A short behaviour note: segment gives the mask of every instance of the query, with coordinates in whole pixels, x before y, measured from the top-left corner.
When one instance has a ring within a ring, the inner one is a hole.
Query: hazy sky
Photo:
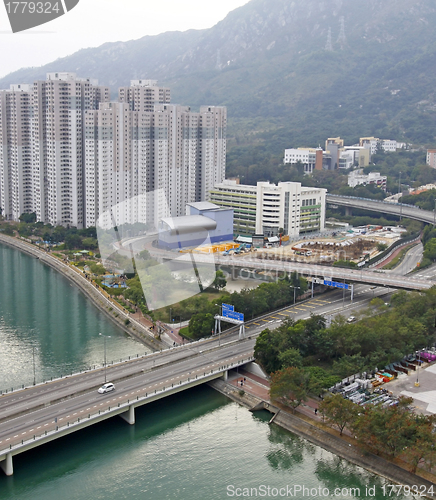
[[[82,48],[93,47],[112,41],[125,41],[139,38],[146,35],[154,35],[168,31],[185,31],[189,29],[202,29],[211,27],[224,18],[228,12],[246,4],[250,0],[81,0],[73,10],[57,19],[28,31],[12,34],[3,1],[0,6],[0,77],[20,68],[31,66],[40,66],[56,59],[70,54]]]

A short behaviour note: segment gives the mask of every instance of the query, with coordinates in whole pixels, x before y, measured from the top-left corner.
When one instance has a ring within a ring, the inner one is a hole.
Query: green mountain
[[[196,108],[203,104],[227,105],[229,118],[228,145],[230,174],[244,167],[281,158],[286,147],[323,145],[326,137],[342,136],[348,144],[354,142],[361,136],[372,135],[436,146],[436,97],[434,86],[436,78],[436,3],[432,0],[271,0],[251,0],[248,4],[233,11],[221,22],[207,30],[165,33],[128,42],[108,43],[96,48],[83,50],[42,67],[22,69],[3,78],[0,87],[5,88],[11,83],[26,83],[45,76],[46,71],[73,71],[82,76],[91,76],[110,86],[115,94],[119,86],[128,84],[132,78],[158,79],[159,84],[171,87],[172,100]]]

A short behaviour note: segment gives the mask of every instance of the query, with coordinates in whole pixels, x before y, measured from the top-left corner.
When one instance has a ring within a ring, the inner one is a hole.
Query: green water
[[[374,498],[383,499],[380,479],[285,431],[274,425],[268,426],[270,415],[263,412],[255,415],[207,387],[201,387],[137,410],[135,426],[131,426],[117,418],[14,458],[15,473],[13,477],[0,476],[0,496],[1,500],[18,499],[23,500],[156,499],[210,500],[232,498],[227,494],[239,488],[284,488],[297,485],[311,489],[328,488],[332,498],[369,498],[365,493],[366,486],[375,486],[378,493]],[[336,488],[359,488],[361,494],[332,496]],[[296,498],[317,498],[317,496],[300,494]],[[269,498],[282,498],[276,495]]]
[[[0,472],[0,500],[36,500],[141,499],[216,500],[228,498],[248,498],[242,493],[249,492],[252,498],[353,498],[384,498],[382,488],[383,480],[273,425],[267,425],[270,415],[265,412],[253,414],[206,386],[202,386],[136,410],[136,423],[133,427],[117,417],[23,454],[14,457],[14,475],[9,478]],[[97,337],[100,330],[111,337],[107,345],[109,354],[116,358],[136,353],[140,346],[119,332],[67,281],[38,261],[9,248],[0,246],[0,269],[2,284],[0,295],[0,386],[5,387],[29,382],[33,378],[32,346],[37,347],[37,377],[46,377],[68,369],[76,370],[102,360],[102,339]],[[366,487],[375,487],[375,496],[366,493]],[[305,493],[295,493],[295,487],[306,488]],[[288,491],[294,492],[293,496],[284,496]]]
[[[65,278],[55,271],[38,260],[1,244],[0,246],[0,390],[15,388],[33,383],[33,371],[34,365],[36,382],[78,371],[94,365],[102,365],[104,361],[104,341],[99,332],[112,337],[106,341],[108,362],[133,355],[143,354],[147,349],[120,330],[87,300],[84,295]]]

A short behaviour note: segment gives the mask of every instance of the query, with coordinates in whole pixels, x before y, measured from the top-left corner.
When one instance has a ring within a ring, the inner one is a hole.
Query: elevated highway
[[[114,416],[119,415],[130,424],[135,424],[135,408],[220,377],[226,378],[229,370],[253,361],[254,339],[249,338],[241,341],[230,341],[222,346],[219,339],[212,339],[148,355],[106,368],[106,377],[102,368],[22,390],[0,396],[0,466],[8,476],[13,474],[13,456]],[[116,390],[106,394],[100,394],[96,391],[106,378],[115,383]]]
[[[427,223],[435,224],[436,220],[435,221],[436,212],[423,210],[415,206],[398,203],[392,203],[364,198],[360,198],[327,194],[326,197],[326,203],[334,205],[343,206],[351,208],[357,208],[372,211],[382,215],[385,213],[413,219]]]
[[[279,254],[276,260],[268,260],[256,257],[258,252],[236,256],[229,256],[215,255],[215,262],[222,271],[232,267],[241,268],[240,275],[248,280],[256,278],[254,272],[259,272],[275,274],[282,276],[295,272],[307,277],[322,278],[335,281],[344,281],[347,283],[360,283],[409,290],[425,290],[431,288],[434,283],[426,279],[410,276],[401,276],[374,270],[365,269],[355,270],[323,265],[288,262],[285,257],[281,258]],[[195,258],[196,262],[207,261],[207,257],[195,254]],[[269,254],[272,258],[275,254]]]

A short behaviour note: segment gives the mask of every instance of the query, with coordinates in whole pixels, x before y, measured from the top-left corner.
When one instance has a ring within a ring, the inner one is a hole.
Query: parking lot
[[[412,397],[414,400],[413,406],[421,413],[426,414],[436,414],[436,363],[429,365],[426,364],[415,372],[410,373],[409,375],[401,374],[394,380],[388,383],[384,384],[384,388],[392,392],[396,396],[403,396]],[[420,386],[414,386],[417,381]]]

